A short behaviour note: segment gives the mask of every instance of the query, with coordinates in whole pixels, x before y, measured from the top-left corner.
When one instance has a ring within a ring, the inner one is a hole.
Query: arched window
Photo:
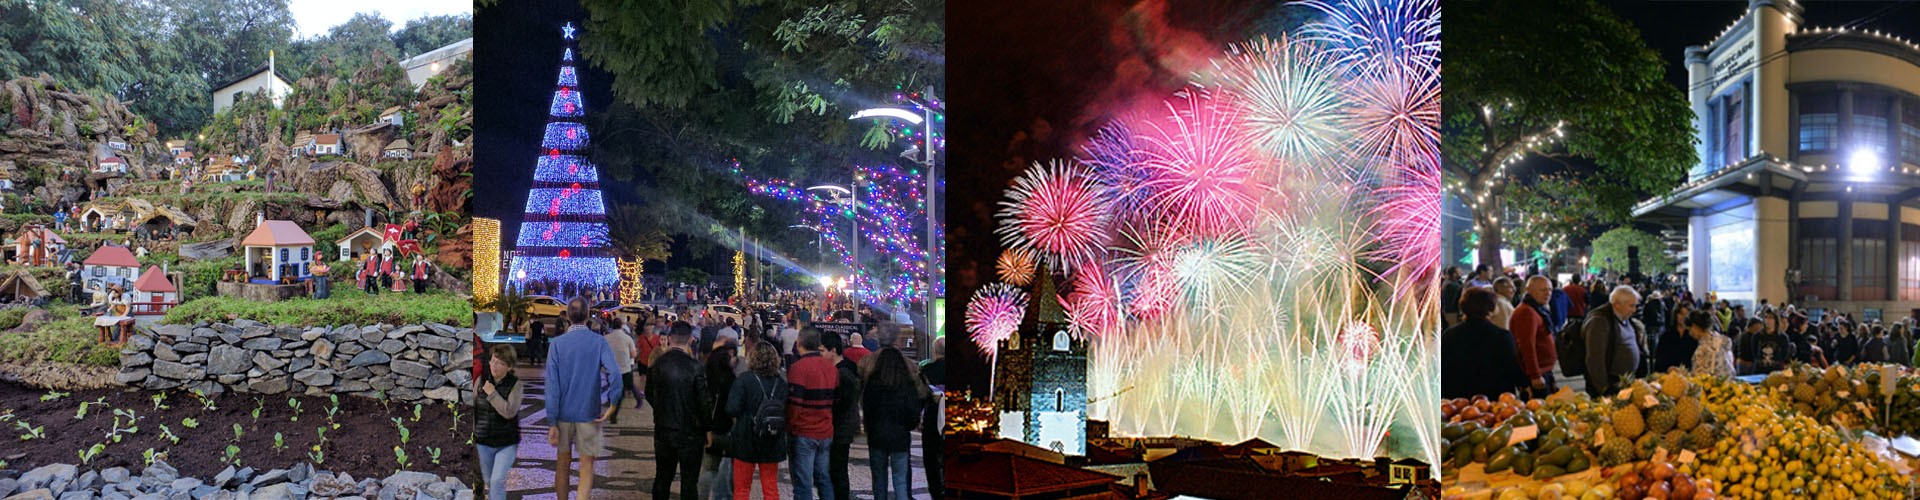
[[[1055,412],[1064,412],[1064,390],[1060,388],[1055,388],[1056,404]]]

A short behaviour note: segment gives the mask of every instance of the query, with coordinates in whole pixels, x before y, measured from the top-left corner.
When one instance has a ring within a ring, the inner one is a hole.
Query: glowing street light
[[[1860,149],[1855,151],[1850,155],[1847,167],[1856,174],[1863,175],[1872,173],[1882,167],[1879,157],[1873,151],[1866,149]]]
[[[923,123],[923,118],[918,114],[908,110],[896,108],[872,108],[860,111],[849,117],[850,120],[855,120],[867,118],[883,117],[903,120],[916,125]]]

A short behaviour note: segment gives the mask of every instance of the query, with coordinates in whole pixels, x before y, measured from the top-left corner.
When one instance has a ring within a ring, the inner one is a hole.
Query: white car
[[[671,312],[661,313],[655,311],[652,307],[640,304],[626,304],[602,310],[604,316],[620,319],[622,323],[638,332],[636,323],[641,318],[651,318],[665,316],[672,322],[674,316]]]
[[[724,324],[727,319],[732,319],[736,325],[744,325],[744,319],[741,310],[736,306],[725,304],[710,304],[701,313],[706,320],[711,324]]]
[[[528,313],[530,317],[536,318],[559,317],[565,313],[567,304],[553,297],[533,295],[527,297],[530,302]]]

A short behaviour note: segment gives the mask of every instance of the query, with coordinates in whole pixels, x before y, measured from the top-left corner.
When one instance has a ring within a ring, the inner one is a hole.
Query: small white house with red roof
[[[120,157],[111,156],[100,159],[94,172],[103,173],[125,173],[127,169],[126,163]]]
[[[123,247],[111,245],[103,245],[82,262],[82,272],[88,287],[98,287],[110,284],[126,284],[134,280],[139,270],[140,265],[133,253]]]
[[[340,134],[317,134],[314,138],[312,155],[337,155],[342,154]]]
[[[178,290],[158,266],[149,266],[133,284],[130,301],[133,305],[133,315],[153,315],[164,314],[172,307],[178,304]]]
[[[268,280],[277,284],[284,276],[302,280],[312,275],[309,269],[315,258],[313,250],[314,241],[296,222],[284,220],[263,220],[242,242],[248,274],[251,278]]]
[[[179,165],[191,165],[193,162],[193,156],[190,152],[184,151],[180,151],[174,155],[174,164]]]

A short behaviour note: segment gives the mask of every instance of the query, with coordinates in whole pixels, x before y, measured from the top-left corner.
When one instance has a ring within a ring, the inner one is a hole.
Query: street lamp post
[[[938,211],[937,198],[938,179],[936,162],[934,157],[933,114],[933,88],[928,86],[923,97],[926,102],[917,102],[923,110],[919,113],[899,108],[873,108],[862,110],[849,117],[849,119],[880,118],[897,119],[923,127],[924,141],[916,152],[918,157],[907,157],[926,168],[926,212],[927,216],[926,257],[924,264],[928,266],[922,320],[928,335],[932,336],[934,290],[943,273],[939,258],[941,245],[936,239],[936,231]]]

